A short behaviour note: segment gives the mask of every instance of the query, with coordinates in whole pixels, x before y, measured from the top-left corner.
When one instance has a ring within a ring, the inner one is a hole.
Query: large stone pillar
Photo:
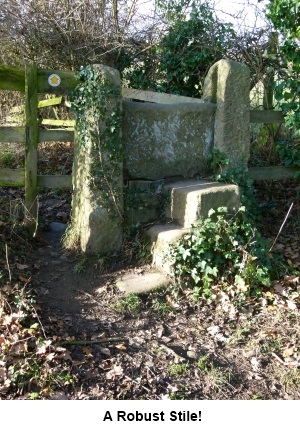
[[[233,167],[246,166],[250,155],[250,73],[249,69],[246,65],[230,60],[220,60],[211,67],[205,80],[203,99],[216,104],[215,122],[214,131],[214,148],[219,150],[227,156],[229,160],[229,167]]]
[[[89,252],[105,254],[120,250],[122,243],[123,219],[123,165],[122,158],[110,168],[111,158],[106,142],[107,120],[118,117],[121,122],[121,108],[122,104],[121,93],[121,83],[119,71],[103,65],[94,65],[93,67],[99,70],[106,82],[110,82],[114,89],[118,89],[119,95],[111,94],[105,104],[106,108],[105,121],[100,117],[96,117],[92,108],[85,113],[89,118],[90,130],[87,130],[87,137],[83,143],[80,139],[77,124],[75,128],[75,144],[73,170],[73,185],[72,218],[71,226],[66,236],[66,246],[70,248],[78,245],[83,252]],[[120,141],[114,150],[121,154],[121,132],[117,131]],[[113,132],[114,127],[110,127],[109,133]],[[95,134],[97,138],[95,144]]]

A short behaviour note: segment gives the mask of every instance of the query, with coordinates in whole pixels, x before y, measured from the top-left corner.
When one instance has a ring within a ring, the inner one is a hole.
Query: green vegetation
[[[260,233],[258,227],[260,219],[260,213],[253,192],[253,182],[243,167],[234,169],[227,169],[228,160],[220,151],[216,150],[210,155],[211,169],[217,171],[213,177],[217,181],[237,184],[240,188],[242,206],[234,213],[229,214],[226,207],[221,207],[210,211],[206,219],[200,219],[192,228],[191,233],[185,235],[176,245],[170,246],[169,255],[174,265],[176,277],[181,287],[192,287],[195,300],[202,298],[210,302],[220,300],[220,295],[235,304],[241,304],[248,297],[261,295],[263,287],[269,286],[272,279],[280,277],[287,269],[278,254],[270,252],[270,244]]]
[[[101,200],[98,205],[104,205],[112,217],[123,219],[122,192],[118,175],[120,164],[123,158],[122,143],[120,138],[121,118],[120,105],[113,108],[109,107],[112,99],[120,96],[120,92],[119,88],[113,86],[111,82],[104,78],[103,74],[99,68],[92,66],[81,67],[76,76],[79,82],[72,95],[72,109],[74,110],[76,118],[78,139],[81,145],[95,152],[99,155],[91,168],[90,180],[94,188],[101,191]],[[91,149],[89,147],[91,141]]]
[[[116,306],[115,306],[118,311],[122,313],[126,312],[133,313],[138,313],[141,311],[142,303],[141,298],[137,295],[132,293],[127,296],[120,298],[117,302]]]
[[[226,208],[219,208],[218,211],[211,210],[207,219],[199,221],[192,229],[191,233],[184,236],[177,246],[171,247],[170,255],[174,262],[176,275],[182,285],[193,286],[195,298],[202,297],[209,301],[214,301],[220,292],[226,294],[235,301],[241,301],[252,294],[260,294],[261,285],[269,286],[270,282],[271,272],[274,268],[272,257],[268,251],[268,244],[254,227],[248,222],[244,207],[241,207],[235,214],[229,215]]]
[[[156,4],[160,13],[167,22],[164,34],[158,44],[144,53],[134,65],[124,70],[123,76],[133,88],[149,89],[187,96],[201,97],[203,83],[205,75],[214,62],[222,58],[230,47],[231,41],[234,36],[234,31],[230,25],[222,23],[217,19],[209,2],[182,0],[158,0]]]
[[[168,303],[164,297],[159,297],[152,299],[152,307],[154,310],[156,312],[162,317],[166,315],[170,314],[174,312],[174,308]]]
[[[15,157],[11,152],[7,152],[5,153],[0,155],[0,167],[5,168],[9,168],[13,166]]]
[[[280,52],[283,61],[279,70],[277,70],[279,75],[278,83],[275,86],[275,98],[280,108],[286,115],[285,120],[286,125],[292,128],[299,136],[300,110],[300,106],[299,102],[300,98],[299,76],[300,72],[300,49],[299,45],[300,29],[299,22],[300,8],[300,4],[298,0],[274,0],[267,5],[267,16],[272,22],[275,28],[283,36],[280,43]]]
[[[252,220],[256,224],[260,217],[260,213],[257,206],[257,203],[254,196],[254,192],[253,181],[250,177],[247,171],[243,166],[232,168],[227,167],[229,161],[224,154],[217,149],[214,149],[209,156],[208,160],[210,164],[210,169],[215,173],[212,175],[212,179],[219,182],[228,183],[238,185],[240,189],[240,193],[241,205],[245,207],[247,214],[248,218]]]
[[[189,366],[188,363],[182,362],[184,363],[173,364],[170,366],[169,371],[170,375],[176,376],[183,375],[187,374],[189,370]]]

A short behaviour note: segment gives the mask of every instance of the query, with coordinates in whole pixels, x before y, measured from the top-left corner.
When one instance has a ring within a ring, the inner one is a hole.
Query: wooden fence
[[[37,151],[38,143],[46,141],[55,141],[66,142],[74,140],[74,131],[53,129],[47,130],[41,127],[45,125],[66,126],[74,125],[61,120],[44,120],[39,123],[38,118],[38,109],[52,105],[61,103],[62,98],[58,97],[38,102],[38,94],[45,93],[50,94],[63,95],[74,88],[76,84],[74,73],[61,71],[37,69],[37,66],[28,66],[21,68],[6,66],[0,66],[0,90],[19,91],[25,93],[25,127],[0,127],[0,142],[13,142],[21,144],[25,144],[25,167],[22,169],[0,169],[0,186],[19,187],[25,187],[25,218],[31,223],[37,219],[37,187],[71,187],[71,175],[38,175],[37,168]]]
[[[71,175],[38,175],[37,168],[37,151],[38,143],[46,141],[53,141],[68,142],[74,140],[74,131],[69,130],[55,129],[46,130],[42,126],[49,125],[60,127],[74,127],[74,121],[54,120],[46,120],[38,121],[38,109],[48,106],[61,103],[61,96],[38,102],[38,94],[42,93],[60,95],[64,95],[75,87],[76,80],[73,72],[39,69],[33,65],[23,68],[0,66],[0,90],[20,91],[25,93],[25,127],[0,127],[0,142],[12,142],[25,144],[25,167],[21,169],[10,169],[4,168],[0,169],[0,186],[13,187],[25,187],[25,198],[26,218],[32,221],[37,219],[37,187],[49,187],[70,188],[72,184]],[[193,98],[133,89],[123,88],[122,92],[124,98],[157,103],[203,103],[203,100]],[[297,168],[280,166],[274,167],[250,168],[249,172],[254,180],[273,180],[293,178]],[[250,111],[250,123],[284,123],[284,118],[280,112],[270,111]]]

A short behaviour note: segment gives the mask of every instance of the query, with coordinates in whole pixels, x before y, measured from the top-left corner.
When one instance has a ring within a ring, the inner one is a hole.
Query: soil
[[[61,232],[47,232],[42,233],[40,244],[33,251],[32,261],[38,268],[31,282],[42,310],[42,321],[46,335],[67,342],[68,363],[74,382],[72,388],[58,391],[55,396],[72,399],[300,399],[300,348],[299,301],[295,300],[296,306],[292,306],[279,294],[275,294],[269,302],[267,296],[259,301],[251,300],[232,317],[221,310],[202,302],[193,303],[188,291],[176,298],[168,292],[156,292],[144,297],[126,298],[118,290],[115,285],[116,278],[129,272],[142,273],[152,269],[149,265],[128,264],[120,255],[109,261],[98,259],[90,261],[64,250],[61,245]],[[263,185],[256,188],[257,196],[265,207],[265,231],[272,239],[278,231],[297,187],[293,182],[284,184],[276,182],[271,190]],[[299,226],[296,207],[276,244],[295,267],[299,267]],[[295,292],[299,291],[299,276],[294,275],[278,281],[282,287]],[[50,211],[53,220],[60,221],[58,214],[61,205]],[[265,201],[268,194],[272,196],[272,200]],[[86,345],[80,345],[80,341],[86,341]]]
[[[11,256],[11,270],[36,297],[36,307],[42,335],[50,345],[43,351],[45,363],[54,363],[50,369],[68,375],[68,380],[57,379],[51,388],[41,387],[38,382],[28,384],[20,389],[2,394],[3,398],[30,398],[36,391],[39,398],[52,399],[294,399],[300,399],[300,353],[299,220],[298,184],[291,181],[284,183],[256,184],[256,193],[263,211],[264,233],[273,242],[293,201],[294,206],[275,245],[295,270],[295,274],[278,280],[258,299],[251,299],[233,314],[202,301],[193,302],[190,290],[185,290],[174,296],[170,290],[150,293],[146,296],[125,297],[117,288],[115,282],[123,274],[148,272],[152,266],[133,259],[133,243],[127,244],[122,253],[108,260],[97,256],[90,258],[66,251],[61,242],[63,231],[52,231],[50,227],[65,227],[69,221],[71,193],[50,191],[40,196],[40,209],[41,229],[34,241],[22,237],[18,229],[11,229],[11,238],[1,237],[15,249]],[[1,198],[8,198],[10,208],[15,207],[14,217],[18,215],[18,203],[23,197],[19,190],[1,190]]]

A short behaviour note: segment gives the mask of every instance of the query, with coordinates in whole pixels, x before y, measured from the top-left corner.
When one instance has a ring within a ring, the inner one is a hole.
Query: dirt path
[[[291,310],[281,296],[272,290],[272,300],[264,299],[255,303],[250,301],[233,317],[201,301],[193,303],[189,290],[176,297],[169,291],[152,293],[146,296],[125,298],[114,285],[118,276],[129,272],[142,273],[149,270],[149,266],[123,267],[120,261],[87,261],[62,249],[60,240],[62,232],[44,231],[31,256],[34,269],[31,283],[40,305],[41,320],[46,336],[54,343],[63,343],[65,348],[58,368],[68,370],[72,378],[72,384],[59,388],[55,395],[59,398],[78,399],[300,399],[300,314],[298,308]],[[281,246],[292,248],[295,238],[292,234],[294,224],[291,220],[285,231]],[[280,286],[297,290],[299,279],[289,278]],[[54,213],[49,222],[62,222]]]
[[[61,243],[62,231],[44,232],[41,236],[45,243],[41,242],[43,246],[39,246],[34,253],[34,259],[39,269],[35,278],[35,286],[42,304],[48,307],[73,314],[79,314],[82,310],[82,295],[78,291],[84,291],[91,294],[95,290],[103,285],[103,279],[95,266],[76,274],[76,256],[64,250]]]
[[[194,304],[187,299],[174,300],[167,294],[152,293],[149,297],[139,298],[134,302],[124,300],[113,284],[118,272],[103,274],[96,266],[90,265],[81,273],[75,273],[74,268],[78,262],[75,257],[62,250],[60,241],[61,233],[47,232],[42,235],[47,244],[36,248],[34,256],[35,263],[38,267],[33,284],[41,304],[43,325],[48,336],[54,336],[60,342],[67,342],[67,362],[70,367],[75,383],[72,390],[55,394],[70,399],[249,399],[300,399],[299,386],[300,374],[297,366],[286,366],[283,353],[294,345],[296,353],[299,340],[299,314],[292,316],[284,309],[271,310],[266,307],[256,311],[249,306],[233,320],[201,302]],[[294,326],[293,317],[298,322]]]

